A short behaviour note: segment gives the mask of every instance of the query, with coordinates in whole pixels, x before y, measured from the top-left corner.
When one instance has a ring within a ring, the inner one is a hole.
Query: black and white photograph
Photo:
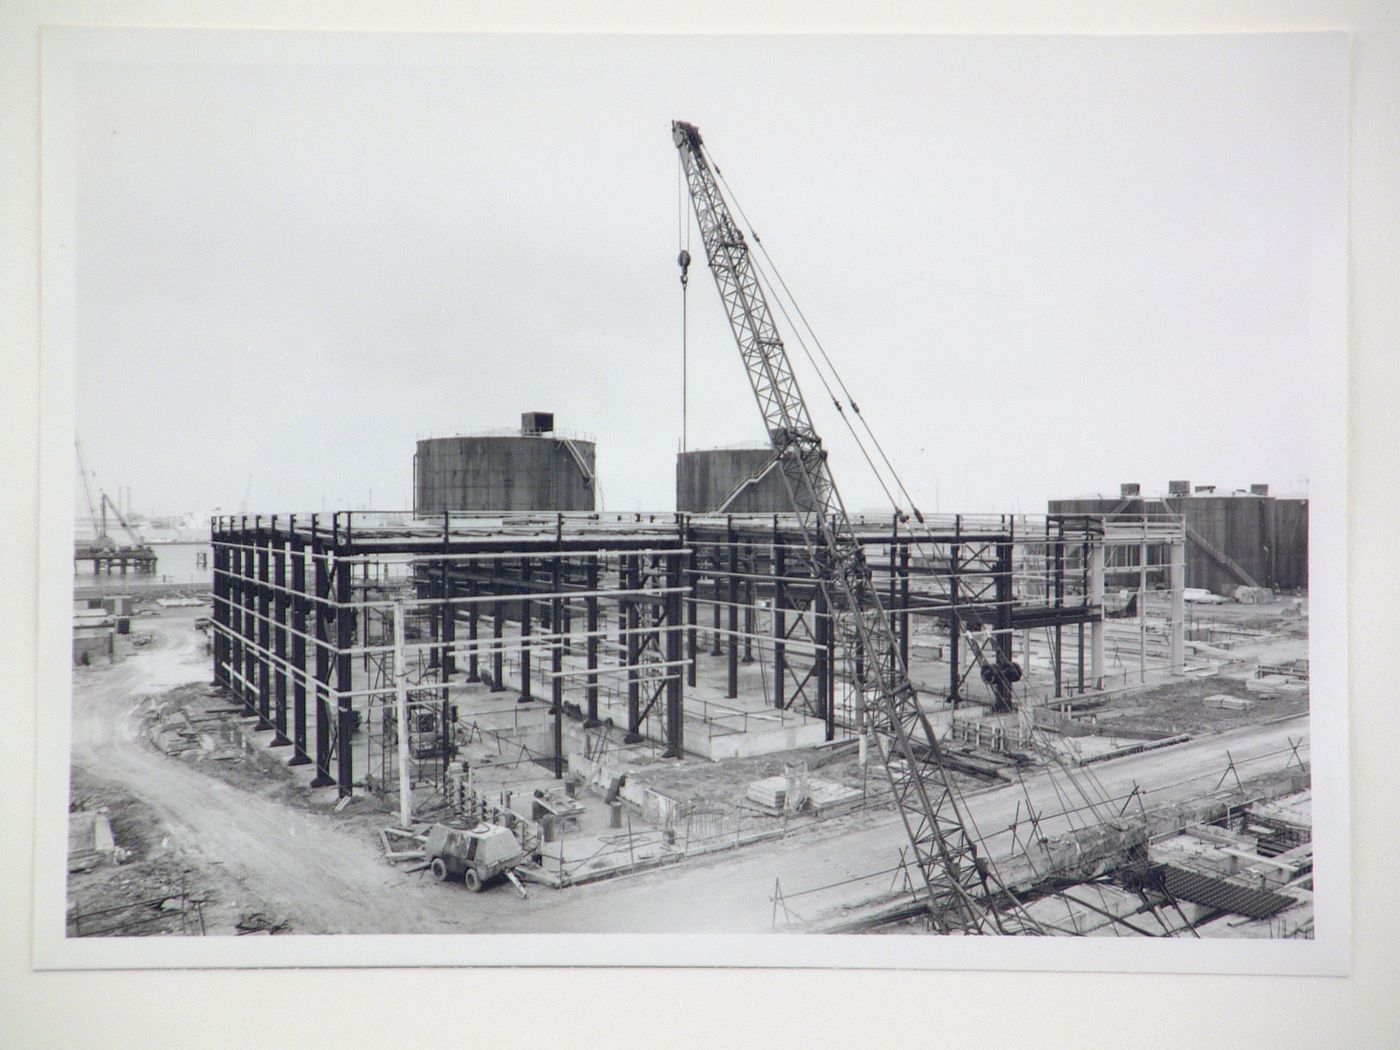
[[[1321,974],[1344,972],[1349,948],[1346,558],[1348,38],[1340,33],[1143,36],[604,36],[89,30],[46,32],[42,111],[44,324],[40,663],[63,683],[40,705],[34,914],[36,965],[58,968],[347,965],[724,965],[1074,969]]]

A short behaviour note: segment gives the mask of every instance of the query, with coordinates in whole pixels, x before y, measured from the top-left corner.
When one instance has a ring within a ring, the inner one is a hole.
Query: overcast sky
[[[197,58],[81,63],[75,93],[78,433],[103,484],[130,486],[139,511],[237,510],[248,486],[251,513],[409,505],[415,438],[517,425],[522,410],[554,411],[559,426],[595,435],[607,509],[672,509],[681,402],[681,300],[677,271],[679,182],[670,119],[692,120],[921,507],[947,511],[1042,510],[1047,497],[1110,490],[1129,479],[1156,491],[1171,477],[1235,488],[1261,480],[1289,490],[1310,470],[1308,429],[1309,355],[1344,351],[1343,335],[1321,304],[1343,244],[1346,83],[1336,42],[1305,36],[1127,39],[864,38],[704,39],[201,35]],[[763,440],[759,417],[696,236],[690,293],[690,447]],[[803,360],[796,362],[849,506],[876,506],[881,495]]]

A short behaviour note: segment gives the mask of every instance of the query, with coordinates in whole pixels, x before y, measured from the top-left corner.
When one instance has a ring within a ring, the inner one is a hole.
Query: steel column
[[[306,634],[308,627],[308,613],[310,605],[307,598],[306,545],[296,532],[296,517],[292,516],[289,523],[292,564],[291,587],[293,592],[292,605],[292,662],[294,673],[292,683],[292,733],[293,753],[288,765],[303,765],[311,761],[307,751],[307,689],[304,677],[306,670]]]
[[[728,614],[729,643],[727,649],[727,698],[738,698],[738,672],[740,647],[738,638],[739,628],[739,579],[738,575],[739,565],[737,536],[731,520],[728,532],[729,545]]]
[[[587,708],[585,726],[590,728],[600,724],[598,710],[598,677],[597,673],[599,648],[598,628],[599,624],[599,601],[596,594],[591,593],[585,600],[585,658],[588,674],[586,679],[585,694]],[[599,590],[599,567],[597,555],[587,558],[586,573],[586,588],[590,593]]]
[[[961,699],[960,691],[961,619],[959,586],[960,582],[960,545],[955,543],[950,546],[949,596],[950,614],[948,618],[948,636],[949,680],[948,699],[955,711]],[[957,529],[961,533],[960,520]]]
[[[493,603],[493,639],[491,692],[500,692],[505,690],[503,640],[505,613],[504,602],[498,600]],[[492,588],[499,595],[499,582],[494,582]]]
[[[275,546],[273,551],[275,592],[273,596],[275,625],[274,630],[275,676],[274,681],[274,725],[275,735],[269,746],[274,747],[288,746],[291,742],[287,735],[287,649],[288,637],[287,624],[290,602],[287,592],[287,570],[286,537],[278,528],[278,518],[274,516],[271,523],[271,537]]]
[[[834,741],[836,727],[833,683],[834,679],[834,647],[832,643],[831,621],[828,612],[827,600],[824,591],[818,587],[814,594],[813,612],[815,623],[815,640],[820,649],[813,657],[818,661],[817,674],[817,689],[825,724],[825,740]]]
[[[531,583],[531,564],[529,557],[520,559],[520,581],[522,597],[518,603],[520,624],[519,631],[520,674],[521,682],[519,702],[528,702],[533,699],[531,684],[531,652],[530,647],[531,625],[533,614],[533,603],[530,597]]]
[[[772,561],[775,576],[772,613],[773,653],[774,706],[779,709],[785,708],[786,674],[786,633],[787,585],[785,581],[786,573],[786,551],[780,536],[775,536]]]
[[[638,667],[642,645],[640,637],[640,612],[637,601],[625,597],[626,619],[627,713],[628,723],[624,743],[636,743],[642,740],[640,729],[640,686]],[[634,592],[640,588],[640,556],[632,555],[623,559],[626,566],[626,589]]]
[[[317,516],[312,517],[312,549],[315,597],[314,612],[315,629],[314,638],[315,693],[314,704],[316,774],[311,783],[312,787],[324,787],[336,783],[330,774],[331,741],[329,684],[332,663],[329,645],[331,619],[333,615],[329,602],[331,590],[331,572],[325,543],[320,537]]]
[[[664,757],[681,757],[683,753],[684,733],[683,716],[683,685],[679,663],[682,659],[683,637],[680,628],[683,621],[683,596],[680,592],[683,577],[680,556],[674,554],[667,557],[667,577],[668,592],[665,598],[665,616],[667,624],[665,651],[668,679],[666,683],[666,725],[668,737],[668,747]]]
[[[245,516],[241,532],[243,584],[242,588],[244,645],[243,690],[244,705],[248,716],[258,716],[256,685],[257,679],[257,655],[256,650],[257,624],[255,608],[257,594],[254,540]]]
[[[556,596],[551,599],[550,608],[551,633],[555,636],[551,646],[551,709],[553,725],[553,742],[554,746],[553,765],[555,779],[563,779],[563,679],[560,672],[563,668],[563,654],[559,627],[562,619],[563,601],[559,596],[563,580],[561,558],[554,557],[551,567],[551,592]]]
[[[467,682],[475,683],[480,681],[479,657],[477,652],[478,638],[478,605],[474,600],[467,604],[468,634],[469,646]],[[474,598],[478,595],[478,590],[474,581],[467,579],[467,597]]]
[[[998,543],[996,547],[995,606],[994,610],[995,628],[993,643],[994,658],[998,668],[1009,665],[1012,661],[1012,647],[1013,613],[1012,547],[1011,543]],[[993,713],[1010,712],[1013,708],[1013,685],[999,672],[992,682],[994,698]]]
[[[350,796],[353,786],[353,769],[351,739],[354,733],[352,703],[349,693],[353,690],[353,660],[350,651],[354,644],[354,610],[352,606],[351,562],[338,558],[335,568],[336,594],[337,607],[335,613],[337,631],[336,680],[337,704],[337,734],[336,745],[338,794],[342,797]]]
[[[905,667],[909,666],[911,640],[910,587],[910,568],[911,554],[909,541],[905,540],[900,546],[899,571],[900,584],[899,589],[899,640],[900,658]]]

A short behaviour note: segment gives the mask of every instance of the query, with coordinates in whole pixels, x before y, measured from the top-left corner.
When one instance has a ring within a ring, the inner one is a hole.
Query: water
[[[111,585],[125,580],[137,584],[155,584],[190,585],[208,588],[212,583],[212,545],[207,541],[200,542],[154,543],[150,545],[157,555],[156,573],[146,575],[132,573],[123,578],[120,573],[98,575],[93,573],[91,561],[76,566],[74,586]],[[202,554],[204,565],[199,564]]]

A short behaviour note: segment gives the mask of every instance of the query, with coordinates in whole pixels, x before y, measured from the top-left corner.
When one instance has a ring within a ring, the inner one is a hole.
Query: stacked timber
[[[784,808],[787,796],[787,778],[783,776],[774,776],[751,783],[748,787],[745,797],[761,806],[780,811]]]

